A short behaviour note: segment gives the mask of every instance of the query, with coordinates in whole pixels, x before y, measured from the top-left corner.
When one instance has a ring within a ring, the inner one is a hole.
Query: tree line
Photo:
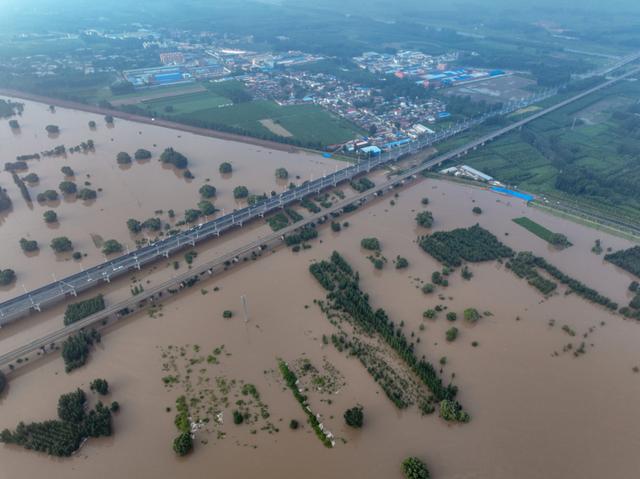
[[[445,386],[438,374],[436,368],[423,357],[419,360],[414,353],[414,344],[409,342],[401,328],[396,326],[383,309],[374,310],[369,303],[369,296],[359,288],[359,276],[339,253],[334,251],[330,259],[314,263],[309,268],[310,272],[328,292],[326,298],[331,310],[343,312],[347,314],[349,318],[366,332],[378,334],[398,355],[416,375],[429,389],[438,402],[445,400],[453,401],[456,405],[455,397],[457,393],[457,387],[451,384]],[[465,422],[470,419],[466,413],[460,413],[458,420]]]

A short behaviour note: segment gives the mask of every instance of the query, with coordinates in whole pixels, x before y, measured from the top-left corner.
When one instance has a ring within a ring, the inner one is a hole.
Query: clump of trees
[[[380,242],[377,238],[373,237],[369,237],[371,238],[363,238],[361,241],[361,247],[364,249],[374,251],[379,251],[381,250],[381,246]]]
[[[248,188],[245,186],[238,186],[234,188],[233,193],[234,198],[237,199],[247,198],[249,194]]]
[[[310,199],[308,198],[304,198],[300,203],[302,207],[303,207],[312,213],[317,213],[321,211],[321,208]]]
[[[75,194],[77,191],[77,187],[75,183],[68,181],[64,181],[59,184],[59,188],[63,194],[72,195],[70,194]]]
[[[101,395],[105,395],[109,393],[109,385],[106,379],[98,378],[91,381],[90,386],[90,390],[96,392]]]
[[[621,250],[605,255],[604,259],[635,275],[635,276],[640,277],[640,246],[635,246],[625,250]]]
[[[77,192],[77,198],[82,199],[80,200],[86,201],[93,200],[97,198],[97,193],[95,190],[88,188],[83,188]]]
[[[54,190],[47,190],[37,195],[37,201],[42,203],[48,201],[57,201],[59,198],[59,194]]]
[[[462,410],[460,406],[457,402],[445,399],[440,402],[440,416],[447,421],[456,422],[468,422],[470,418],[469,414]]]
[[[463,260],[470,262],[481,262],[514,256],[513,250],[499,241],[493,234],[476,224],[468,228],[460,228],[449,231],[441,231],[418,238],[419,245],[426,252],[445,265],[452,267],[460,266]]]
[[[102,246],[102,252],[104,255],[108,255],[122,252],[123,248],[122,244],[114,239],[109,239],[104,242]]]
[[[119,152],[116,157],[116,160],[118,164],[123,165],[128,165],[132,163],[132,159],[130,155],[126,152]]]
[[[17,120],[13,119],[14,120],[9,120],[9,125],[11,129],[16,130],[20,128],[19,122]]]
[[[147,229],[153,231],[157,231],[161,230],[162,226],[162,222],[160,218],[154,217],[153,218],[149,218],[142,223],[142,228]]]
[[[431,212],[429,211],[422,211],[417,214],[415,219],[418,225],[425,228],[431,228],[433,224],[433,216]]]
[[[186,222],[189,223],[193,223],[198,220],[202,214],[202,212],[198,209],[186,209],[184,217]]]
[[[242,414],[242,413],[237,410],[232,411],[233,421],[235,425],[239,425],[243,423],[244,422],[244,418]]]
[[[40,182],[39,181],[39,176],[35,173],[29,173],[22,179],[28,183],[32,184]]]
[[[457,387],[451,384],[445,386],[438,374],[436,368],[423,357],[418,359],[414,351],[414,344],[409,341],[403,331],[387,315],[383,309],[378,309],[374,311],[369,302],[369,297],[359,288],[359,276],[339,253],[334,252],[329,260],[313,263],[309,268],[311,273],[328,292],[324,309],[329,314],[338,313],[343,317],[351,322],[366,333],[377,333],[398,355],[416,375],[430,390],[434,400],[440,401],[444,399],[454,400],[457,393]],[[395,403],[397,398],[385,391]],[[379,381],[375,370],[370,373]],[[352,354],[356,355],[357,350],[352,350]]]
[[[217,192],[215,187],[210,185],[204,184],[199,190],[199,194],[204,198],[210,198],[215,197]]]
[[[90,349],[93,344],[101,341],[100,335],[94,328],[90,331],[82,330],[68,337],[62,344],[62,357],[65,364],[65,370],[67,373],[84,365],[89,357]]]
[[[64,324],[67,325],[74,323],[84,318],[104,309],[105,305],[103,294],[100,294],[92,298],[75,303],[72,303],[68,305],[64,315]]]
[[[231,163],[227,162],[224,162],[219,165],[219,172],[222,174],[227,174],[231,173],[233,169]]]
[[[114,119],[112,115],[106,115],[104,118],[106,123],[109,125],[113,125],[114,121]]]
[[[349,185],[355,190],[360,193],[375,187],[375,183],[365,176],[356,180],[352,180]]]
[[[589,301],[599,304],[611,310],[617,310],[618,304],[609,298],[601,294],[577,280],[567,275],[541,257],[536,256],[529,252],[519,252],[517,256],[507,262],[506,266],[520,277],[527,279],[529,283],[545,294],[555,289],[556,285],[554,282],[542,277],[536,270],[541,269],[557,280],[564,284],[571,290],[578,295]]]
[[[0,284],[1,286],[5,286],[11,284],[14,280],[15,282],[16,275],[14,270],[10,269],[3,269],[5,270],[0,270]]]
[[[39,249],[38,242],[35,240],[28,240],[25,238],[21,238],[19,242],[21,249],[25,252],[33,252],[38,250]]]
[[[406,479],[430,479],[430,473],[426,465],[419,459],[415,457],[409,457],[402,462],[401,468],[404,475]]]
[[[482,209],[480,207],[476,206],[472,208],[472,212],[475,214],[479,215],[482,214]]]
[[[96,122],[92,120],[88,122],[88,124],[89,128],[94,129],[96,128]]]
[[[275,171],[275,175],[276,179],[284,180],[288,179],[289,175],[288,171],[285,168],[281,167],[282,168],[277,168]]]
[[[0,188],[0,211],[3,211],[10,208],[12,206],[12,202],[5,189]]]
[[[454,342],[457,337],[459,332],[458,328],[454,327],[452,327],[446,331],[445,336],[447,341],[450,342]]]
[[[5,163],[4,168],[5,171],[12,172],[29,169],[28,168],[28,164],[24,161],[20,160],[20,161],[13,162],[9,162]]]
[[[345,423],[349,426],[355,428],[362,428],[364,419],[363,408],[361,405],[358,405],[353,407],[346,410],[344,414]]]
[[[197,204],[199,211],[200,209],[201,214],[207,216],[212,215],[218,210],[211,201],[206,200],[202,200]]]
[[[68,177],[72,177],[75,176],[75,172],[74,171],[71,167],[67,166],[64,166],[60,169],[64,176]]]
[[[277,231],[285,227],[289,224],[289,220],[287,216],[286,216],[284,212],[278,212],[273,215],[266,220],[268,224],[269,224],[273,231]]]
[[[73,245],[71,241],[66,237],[57,237],[53,238],[50,244],[51,248],[57,253],[61,253],[71,251],[73,250]]]
[[[132,218],[128,219],[126,223],[127,227],[130,232],[135,234],[139,233],[142,229],[142,223],[135,219]]]
[[[193,442],[191,436],[189,432],[182,432],[175,438],[173,444],[173,448],[175,453],[180,456],[184,456],[188,454],[193,448]]]
[[[422,287],[421,289],[424,294],[430,294],[434,292],[435,290],[435,285],[431,283],[425,283]]]
[[[550,243],[555,246],[563,248],[573,245],[571,243],[565,235],[561,233],[553,233],[550,238]]]
[[[396,269],[403,269],[408,267],[409,263],[407,259],[398,255],[396,259],[395,265]]]
[[[474,308],[468,308],[466,309],[465,309],[463,314],[466,321],[473,323],[477,322],[481,317],[480,313]]]
[[[45,129],[47,132],[47,133],[52,135],[55,134],[59,134],[60,130],[60,128],[56,125],[51,124],[46,126]]]
[[[252,194],[247,197],[247,203],[252,206],[266,200],[267,198],[266,193],[265,195],[264,193],[260,195],[256,194]]]
[[[512,270],[519,277],[527,279],[528,283],[545,295],[549,295],[558,288],[556,283],[540,275],[536,269],[534,256],[530,253],[518,253],[515,257],[506,264],[507,268]]]
[[[80,446],[85,438],[91,437],[110,436],[112,432],[112,422],[111,411],[99,401],[93,410],[85,411],[86,396],[83,390],[77,389],[76,391],[61,395],[58,401],[58,419],[27,424],[20,422],[15,431],[3,430],[0,434],[0,441],[9,444],[14,444],[32,450],[43,452],[53,456],[66,457],[71,456]]]
[[[186,169],[188,165],[188,159],[182,154],[178,152],[171,147],[169,147],[163,151],[160,157],[160,162],[167,164],[172,164],[175,168],[180,169]]]
[[[48,210],[43,213],[44,222],[49,223],[49,224],[54,223],[58,221],[58,217],[56,212],[52,210]]]
[[[149,151],[145,149],[137,149],[134,154],[134,158],[137,160],[144,160],[149,159],[152,157],[152,153]]]
[[[291,233],[285,237],[285,244],[288,246],[294,246],[299,245],[304,242],[313,239],[317,238],[318,234],[317,230],[311,226],[307,226],[302,228],[295,233]]]
[[[469,270],[468,266],[465,265],[461,270],[461,275],[463,279],[467,280],[471,280],[473,276],[473,273]]]

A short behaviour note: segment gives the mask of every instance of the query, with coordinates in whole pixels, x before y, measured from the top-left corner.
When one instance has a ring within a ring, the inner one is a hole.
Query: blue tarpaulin
[[[535,199],[535,197],[534,196],[519,192],[500,187],[492,187],[491,190],[499,193],[516,197],[522,199],[526,201],[531,201]]]

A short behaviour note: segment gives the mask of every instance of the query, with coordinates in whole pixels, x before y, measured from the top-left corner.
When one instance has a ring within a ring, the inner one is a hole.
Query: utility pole
[[[241,295],[241,301],[242,307],[245,323],[248,322],[249,319],[248,310],[246,298],[246,295]]]

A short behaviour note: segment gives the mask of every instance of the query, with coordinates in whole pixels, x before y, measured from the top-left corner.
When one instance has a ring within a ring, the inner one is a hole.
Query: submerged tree
[[[418,213],[416,216],[416,222],[417,222],[419,226],[426,228],[431,228],[433,224],[433,216],[431,212],[429,211],[425,211]]]
[[[430,475],[429,471],[426,465],[419,459],[415,457],[409,457],[402,462],[402,471],[406,479],[429,479]]]
[[[240,199],[248,197],[249,194],[248,189],[246,186],[238,186],[234,188],[233,193],[235,199]]]
[[[16,276],[14,270],[10,269],[3,269],[5,270],[0,270],[0,285],[5,286],[10,284],[15,280]]]
[[[355,428],[361,428],[363,425],[364,416],[363,411],[363,406],[359,405],[349,409],[345,411],[344,416],[345,421],[348,426]]]
[[[48,210],[43,213],[43,217],[45,222],[48,223],[54,223],[58,221],[58,217],[56,212],[52,210]]]
[[[116,157],[116,159],[117,163],[123,165],[127,165],[132,163],[132,159],[130,155],[126,152],[119,152]]]
[[[199,194],[204,198],[210,198],[216,196],[216,189],[214,186],[208,185],[203,185],[199,190]]]
[[[64,181],[59,184],[59,188],[62,192],[62,193],[70,195],[71,194],[75,194],[77,191],[77,187],[75,183],[68,181]]]
[[[60,253],[69,251],[73,250],[73,245],[71,241],[66,237],[57,237],[51,240],[50,246],[56,253]]]
[[[188,454],[193,448],[193,442],[190,433],[186,432],[182,432],[178,437],[176,437],[173,443],[173,448],[176,454],[180,456],[184,456]]]
[[[275,176],[277,179],[284,180],[288,179],[289,175],[288,171],[285,168],[281,167],[282,168],[277,168],[275,171]]]
[[[152,153],[149,151],[145,149],[137,149],[134,154],[134,158],[137,160],[142,160],[149,159],[152,157]]]

